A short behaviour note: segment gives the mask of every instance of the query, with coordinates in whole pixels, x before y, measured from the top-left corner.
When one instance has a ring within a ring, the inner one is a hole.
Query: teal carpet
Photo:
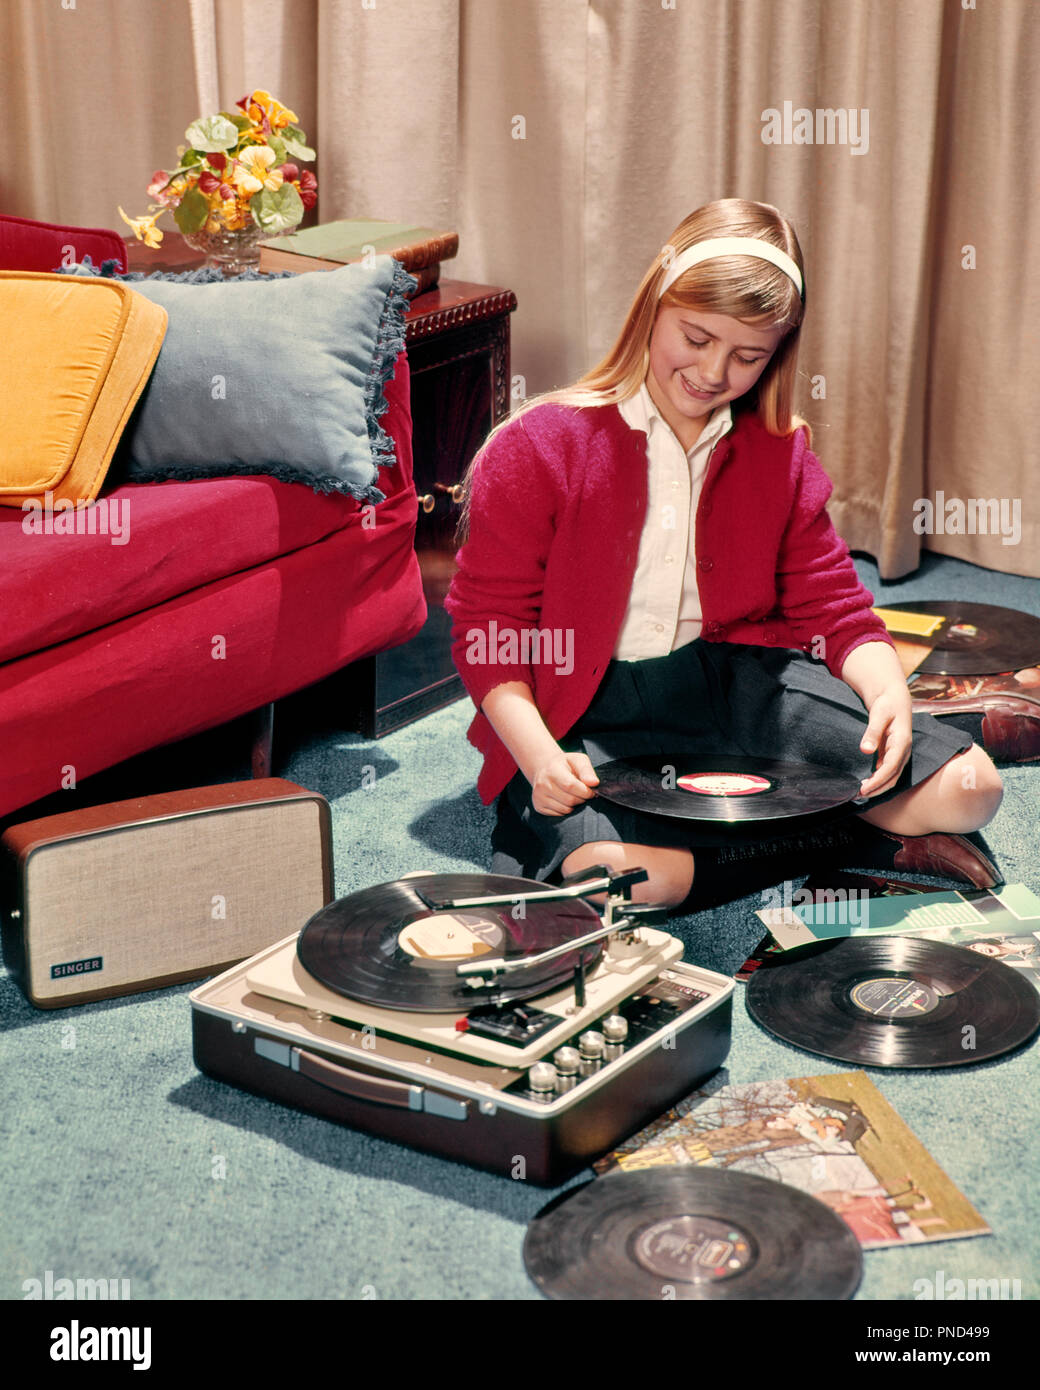
[[[0,979],[1,1165],[0,1298],[23,1299],[23,1280],[53,1278],[129,1279],[132,1297],[144,1299],[537,1299],[520,1258],[525,1226],[552,1193],[400,1147],[242,1093],[199,1074],[191,1054],[189,986],[53,1012],[36,1012],[5,974]],[[443,871],[485,868],[490,817],[473,792],[479,758],[465,741],[468,701],[433,714],[375,744],[337,731],[321,704],[303,696],[284,711],[276,746],[276,773],[321,792],[332,802],[337,896],[423,868]],[[870,1077],[993,1228],[993,1236],[866,1253],[860,1300],[912,1300],[916,1279],[1019,1280],[1023,1300],[1040,1295],[1038,1148],[1040,1054],[1036,1043],[1002,1060],[945,1073],[873,1070]],[[96,802],[177,784],[217,782],[247,774],[226,732],[150,758],[83,788]],[[898,585],[881,586],[869,561],[858,566],[878,600],[963,596],[1040,613],[1040,584],[929,556],[918,575]],[[1007,878],[1039,890],[1040,765],[1005,768],[1005,803],[984,836]],[[673,922],[691,960],[729,975],[761,937],[757,892],[737,902]],[[736,1083],[850,1069],[777,1042],[750,1021],[738,985],[727,1080]],[[362,786],[365,767],[377,769],[374,785]]]

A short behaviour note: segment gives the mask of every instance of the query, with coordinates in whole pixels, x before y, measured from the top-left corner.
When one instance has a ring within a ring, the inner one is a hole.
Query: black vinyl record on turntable
[[[1011,967],[962,947],[921,939],[895,935],[848,937],[800,948],[770,958],[748,980],[746,998],[748,1012],[763,1028],[792,1045],[837,1060],[875,1067],[926,1068],[961,1066],[992,1059],[1026,1043],[1040,1028],[1040,994]]]
[[[917,674],[986,675],[1022,669],[1040,663],[1040,619],[1028,613],[998,606],[960,601],[928,600],[885,605],[891,612],[940,617],[943,622],[933,633],[921,635],[921,639],[934,644],[933,649],[916,667]],[[898,627],[891,630],[898,635]]]
[[[730,755],[690,755],[665,753],[622,758],[598,767],[596,794],[629,809],[686,820],[741,826],[750,822],[749,829],[768,830],[770,822],[778,822],[777,829],[832,817],[849,809],[860,792],[860,781],[846,772],[799,762]]]
[[[838,1300],[851,1298],[862,1277],[862,1248],[847,1224],[821,1201],[796,1188],[750,1174],[689,1166],[612,1173],[561,1194],[538,1213],[525,1234],[524,1259],[529,1275],[545,1296],[556,1299],[636,1300]]]
[[[600,926],[596,910],[582,899],[537,901],[537,895],[526,899],[523,912],[514,914],[511,903],[462,908],[440,906],[471,897],[515,894],[517,899],[540,886],[526,879],[475,873],[429,875],[377,885],[332,902],[313,916],[300,933],[296,951],[303,966],[317,980],[346,997],[384,1007],[410,1011],[440,1013],[466,1010],[475,1004],[520,1001],[548,991],[572,975],[579,956],[578,950],[526,969],[512,971],[507,980],[476,984],[456,972],[460,961],[516,960],[559,946]],[[594,965],[602,950],[602,942],[584,948],[584,966]]]

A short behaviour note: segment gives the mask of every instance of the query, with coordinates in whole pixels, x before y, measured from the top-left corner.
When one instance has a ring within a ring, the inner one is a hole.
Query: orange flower
[[[118,210],[123,219],[132,229],[136,238],[144,241],[147,246],[154,248],[161,245],[164,233],[155,226],[156,219],[161,215],[162,210],[149,217],[144,216],[132,219],[127,216],[120,206]]]
[[[236,103],[254,123],[262,128],[265,133],[275,132],[297,122],[299,118],[296,114],[286,108],[268,92],[262,89],[257,89],[241,99]]]

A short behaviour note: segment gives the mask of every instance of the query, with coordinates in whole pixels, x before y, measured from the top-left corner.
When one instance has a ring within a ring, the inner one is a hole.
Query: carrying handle
[[[335,1064],[320,1056],[301,1049],[296,1049],[299,1073],[320,1085],[355,1098],[402,1109],[422,1109],[421,1088],[360,1072]]]

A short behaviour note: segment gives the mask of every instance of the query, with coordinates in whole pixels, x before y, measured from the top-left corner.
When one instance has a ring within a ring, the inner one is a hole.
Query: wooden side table
[[[368,738],[377,738],[461,697],[465,693],[450,656],[450,621],[442,605],[453,573],[460,484],[471,459],[491,427],[508,413],[510,382],[510,315],[518,305],[512,290],[461,281],[441,280],[438,286],[411,300],[406,327],[406,348],[410,365],[414,476],[420,504],[415,542],[429,614],[421,633],[407,643],[353,664],[338,676],[336,703]],[[179,234],[167,233],[161,247],[152,251],[132,238],[127,239],[130,271],[184,271],[201,265],[203,256],[186,246]]]
[[[450,620],[442,605],[453,573],[462,479],[469,464],[490,428],[508,413],[510,373],[510,315],[517,305],[511,290],[446,279],[436,287],[413,300],[408,318],[406,341],[411,377],[414,476],[420,503],[415,544],[429,613],[424,629],[411,641],[369,659],[370,670],[363,672],[359,716],[361,731],[376,738],[465,694],[450,654]]]

